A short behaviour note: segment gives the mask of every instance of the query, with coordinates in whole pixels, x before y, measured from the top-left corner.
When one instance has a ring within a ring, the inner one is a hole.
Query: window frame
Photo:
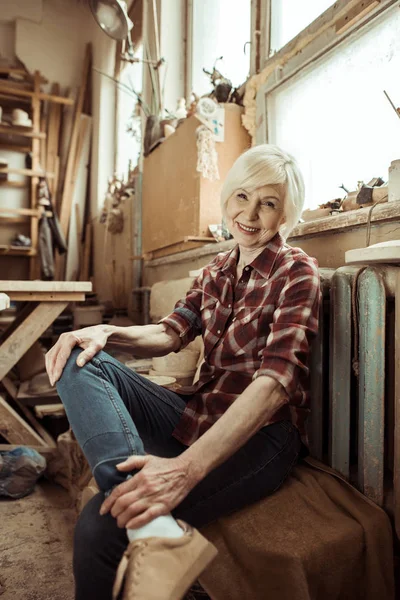
[[[248,97],[247,106],[247,112],[251,114],[248,108],[253,108],[254,120],[253,126],[254,140],[256,144],[267,143],[268,137],[267,98],[270,93],[306,69],[310,73],[310,67],[327,54],[347,41],[362,28],[366,30],[373,27],[375,19],[398,2],[395,0],[338,0],[307,27],[264,63],[264,69],[256,76],[253,85],[252,99]],[[265,5],[269,5],[270,11],[270,0],[261,0]]]

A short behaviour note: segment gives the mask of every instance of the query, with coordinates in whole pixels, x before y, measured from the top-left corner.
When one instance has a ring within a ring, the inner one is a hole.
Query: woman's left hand
[[[197,480],[190,472],[189,466],[181,456],[173,458],[164,458],[151,455],[136,455],[130,457],[125,461],[117,465],[118,470],[127,472],[140,469],[134,476],[116,487],[102,505],[99,514],[105,514],[109,511],[117,520],[118,526],[133,529],[141,527],[159,516],[168,514],[182,501],[196,484]]]

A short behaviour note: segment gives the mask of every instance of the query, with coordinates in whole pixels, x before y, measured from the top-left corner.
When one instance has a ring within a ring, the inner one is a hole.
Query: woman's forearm
[[[268,422],[275,412],[287,402],[287,395],[281,384],[271,377],[261,376],[250,384],[213,426],[180,456],[189,466],[189,471],[196,482],[200,481],[211,471],[224,462],[248,441],[264,424]]]
[[[178,334],[167,325],[162,323],[138,326],[121,327],[110,325],[104,325],[104,330],[108,337],[108,343],[122,346],[129,347],[136,356],[146,357],[162,356],[179,349],[181,342]]]

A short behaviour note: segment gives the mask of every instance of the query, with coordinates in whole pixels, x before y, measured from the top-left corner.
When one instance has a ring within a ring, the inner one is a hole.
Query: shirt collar
[[[284,244],[284,240],[278,232],[268,243],[264,249],[254,260],[250,265],[253,268],[262,276],[266,279],[268,279],[274,266],[276,260]],[[227,256],[222,267],[222,271],[227,271],[235,274],[239,255],[239,247],[237,244]]]

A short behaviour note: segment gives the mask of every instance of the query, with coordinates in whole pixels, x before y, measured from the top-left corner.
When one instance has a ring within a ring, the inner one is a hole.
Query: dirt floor
[[[72,568],[72,538],[76,515],[67,491],[62,487],[42,479],[31,495],[19,500],[0,499],[0,600],[74,600]]]

